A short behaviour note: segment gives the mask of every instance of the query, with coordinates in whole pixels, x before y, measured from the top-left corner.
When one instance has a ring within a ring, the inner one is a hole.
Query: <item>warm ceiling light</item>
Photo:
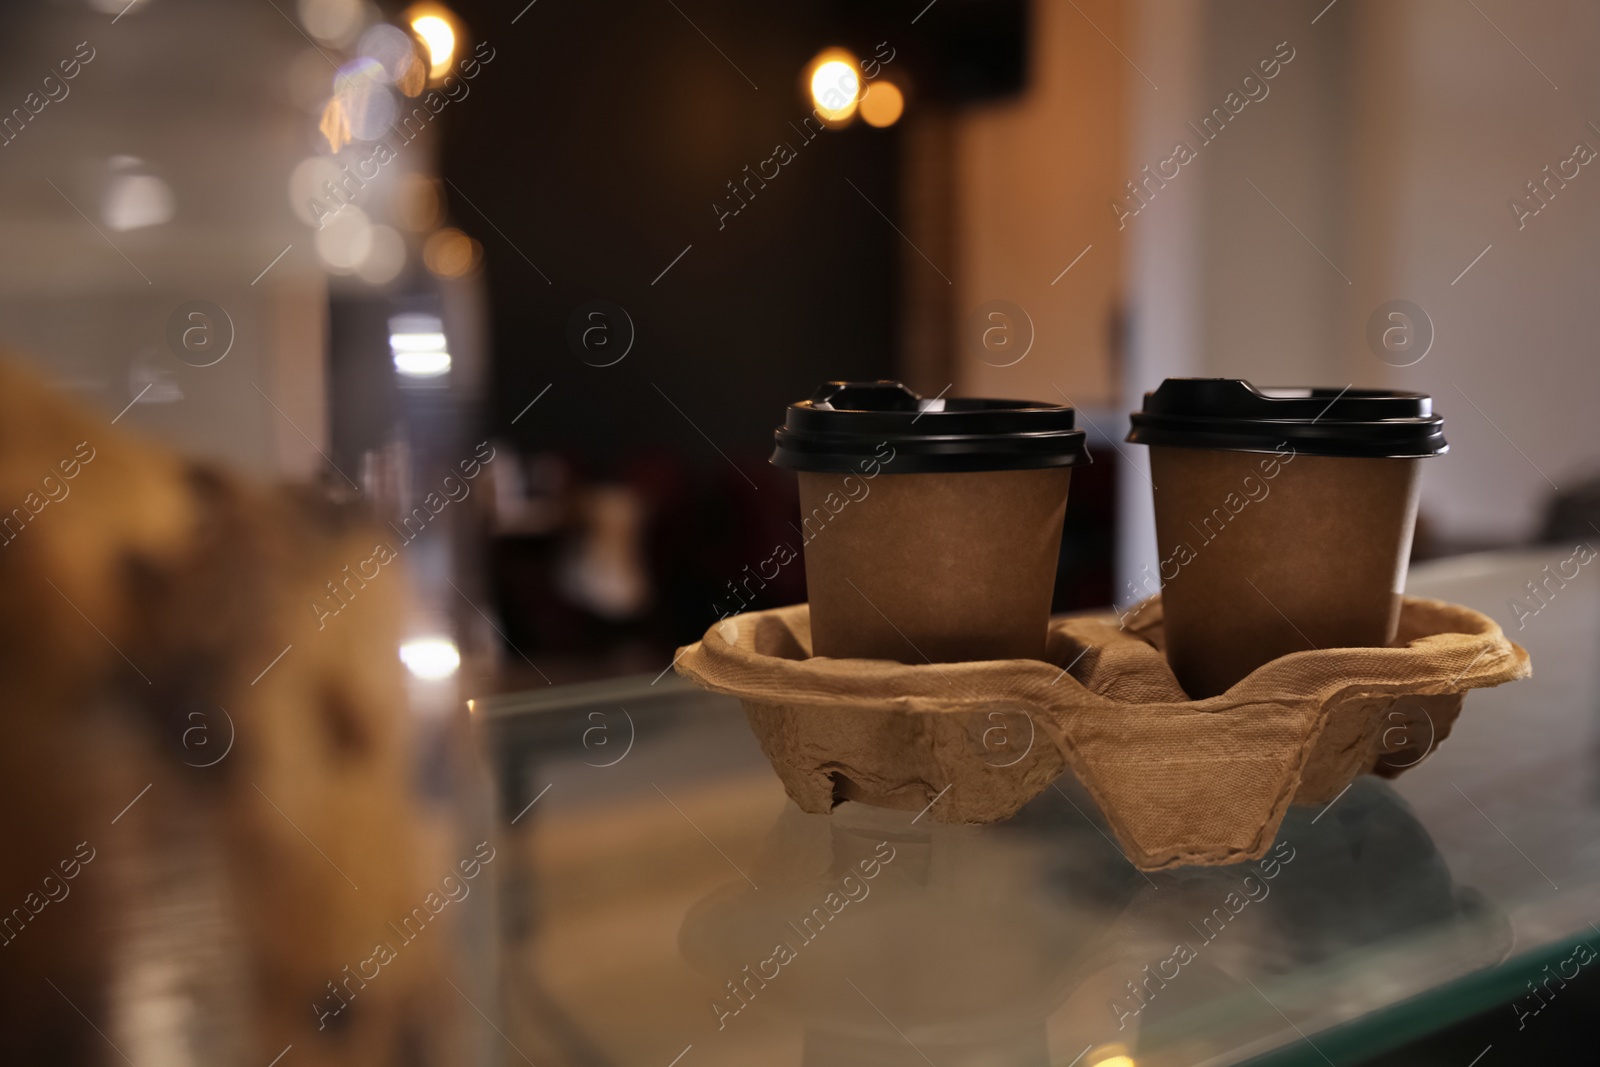
[[[859,108],[862,119],[869,125],[878,128],[884,128],[892,125],[902,116],[904,109],[904,97],[898,87],[887,81],[881,81],[870,86],[860,101]]]
[[[421,680],[441,680],[455,674],[460,665],[460,656],[456,645],[450,640],[440,637],[411,640],[400,647],[400,657],[410,672]]]
[[[423,255],[424,262],[428,269],[440,277],[453,278],[461,277],[471,272],[480,262],[482,249],[478,242],[458,229],[446,228],[433,233],[424,244]]]
[[[429,77],[435,80],[441,78],[448,72],[453,56],[456,40],[455,30],[449,21],[437,14],[430,14],[414,16],[410,22],[411,27],[423,41],[428,50],[430,66]]]
[[[839,49],[830,49],[820,53],[812,61],[808,87],[816,113],[827,122],[845,123],[854,116],[861,94],[861,82],[855,57],[849,53]]]

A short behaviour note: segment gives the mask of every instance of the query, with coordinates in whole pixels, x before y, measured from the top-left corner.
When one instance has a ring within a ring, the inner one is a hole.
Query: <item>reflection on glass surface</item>
[[[793,1021],[802,1030],[803,1062],[820,1064],[979,1063],[1048,1064],[1046,1017],[1067,995],[1095,936],[1100,912],[1123,901],[1136,880],[1125,866],[1104,865],[1104,843],[1094,839],[1094,864],[1065,860],[1075,876],[1058,884],[1062,854],[1031,849],[1027,835],[939,825],[915,814],[846,803],[831,816],[806,815],[788,804],[768,835],[748,875],[697,903],[686,917],[680,940],[685,955],[703,975],[722,987],[709,1003],[719,1031],[738,1024],[747,1012]]]
[[[1416,979],[1400,958],[1374,983],[1370,948],[1427,942],[1431,967],[1465,970],[1497,963],[1511,947],[1509,923],[1474,891],[1456,887],[1423,828],[1389,786],[1371,779],[1358,782],[1324,821],[1296,808],[1269,855],[1254,863],[1142,875],[1114,859],[1107,841],[1085,817],[1087,798],[1052,789],[1014,821],[995,828],[943,826],[912,814],[843,803],[830,818],[785,807],[748,870],[688,910],[680,938],[684,956],[717,988],[708,1006],[719,1033],[757,1014],[793,1022],[803,1031],[804,1063],[1049,1064],[1052,1036],[1063,1048],[1123,1046],[1141,1064],[1190,1064],[1276,1034],[1281,1021],[1265,998],[1292,1016],[1354,1016]]]

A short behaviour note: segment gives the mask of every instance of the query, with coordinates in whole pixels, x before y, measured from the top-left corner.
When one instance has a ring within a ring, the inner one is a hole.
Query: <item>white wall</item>
[[[1545,166],[1566,159],[1579,139],[1600,151],[1600,88],[1587,49],[1600,33],[1600,14],[1571,0],[1544,7],[1537,19],[1505,2],[1465,5],[1438,0],[1399,4],[1344,0],[1335,5],[1143,0],[1137,5],[1135,61],[1162,87],[1156,94],[1134,76],[1127,81],[1133,108],[1129,169],[1134,171],[1221,99],[1258,58],[1286,39],[1296,52],[1263,101],[1250,104],[1186,172],[1128,224],[1131,345],[1125,378],[1129,406],[1168,374],[1239,376],[1264,384],[1390,387],[1432,393],[1453,451],[1425,465],[1422,512],[1438,533],[1457,543],[1504,542],[1532,536],[1551,493],[1600,472],[1600,442],[1589,430],[1600,391],[1600,362],[1592,357],[1600,326],[1600,263],[1591,252],[1600,224],[1600,160],[1585,168],[1520,232],[1506,202]],[[1436,329],[1433,346],[1421,363],[1400,369],[1378,358],[1366,342],[1367,321],[1380,304],[1399,297],[1423,306]],[[1125,481],[1123,579],[1154,559],[1149,523],[1149,485]],[[1458,274],[1491,243],[1494,247],[1455,285]]]
[[[1593,253],[1600,226],[1600,159],[1586,167],[1521,231],[1506,202],[1549,165],[1565,160],[1579,139],[1600,152],[1600,100],[1592,53],[1600,32],[1600,17],[1592,6],[1564,0],[1539,7],[1539,15],[1507,3],[1479,3],[1515,46],[1469,6],[1427,0],[1414,4],[1360,8],[1363,41],[1386,37],[1404,46],[1389,62],[1364,73],[1395,106],[1395,119],[1372,160],[1388,221],[1387,232],[1374,235],[1375,301],[1399,295],[1423,305],[1437,327],[1434,348],[1420,364],[1400,371],[1366,361],[1375,381],[1434,393],[1453,449],[1449,456],[1428,466],[1423,506],[1444,528],[1487,538],[1515,538],[1532,534],[1553,484],[1566,488],[1600,473],[1600,449],[1593,406],[1600,397],[1600,362],[1594,358],[1600,327],[1600,262]],[[1451,281],[1490,244],[1492,249],[1455,285]],[[1359,308],[1345,323],[1350,332],[1361,327]]]

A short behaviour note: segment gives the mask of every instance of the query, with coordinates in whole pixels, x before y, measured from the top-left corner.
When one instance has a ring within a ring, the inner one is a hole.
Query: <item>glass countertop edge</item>
[[[486,722],[504,721],[525,715],[572,710],[596,705],[629,702],[639,703],[698,694],[714,699],[716,695],[695,685],[673,672],[654,676],[642,674],[514,691],[475,698],[472,702],[474,712]]]
[[[1586,944],[1591,938],[1575,935],[1511,957],[1501,963],[1475,971],[1388,1006],[1314,1033],[1309,1040],[1297,1038],[1236,1064],[1241,1067],[1323,1067],[1331,1059],[1336,1063],[1355,1063],[1395,1049],[1515,1000],[1525,989],[1525,978],[1571,955],[1580,944]]]

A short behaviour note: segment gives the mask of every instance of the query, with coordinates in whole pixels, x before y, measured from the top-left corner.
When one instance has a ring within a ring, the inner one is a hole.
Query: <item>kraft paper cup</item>
[[[897,383],[829,383],[811,399],[791,406],[784,427],[777,432],[774,464],[798,471],[813,656],[894,660],[910,664],[1002,659],[1043,659],[1072,465],[1088,460],[1073,408],[1017,401],[954,398],[927,401]]]
[[[1292,653],[1334,647],[1382,647],[1394,641],[1418,506],[1420,459],[1446,451],[1441,422],[1426,395],[1358,390],[1291,389],[1263,391],[1233,379],[1168,379],[1134,416],[1129,441],[1150,445],[1167,661],[1186,692],[1195,699],[1218,695],[1267,662]]]
[[[1024,658],[1042,660],[1071,472],[1068,467],[1041,470],[884,475],[870,484],[861,506],[843,509],[825,529],[816,520],[828,514],[829,494],[838,494],[844,476],[804,472],[799,475],[802,521],[817,532],[804,546],[814,655],[897,660],[908,663]]]

